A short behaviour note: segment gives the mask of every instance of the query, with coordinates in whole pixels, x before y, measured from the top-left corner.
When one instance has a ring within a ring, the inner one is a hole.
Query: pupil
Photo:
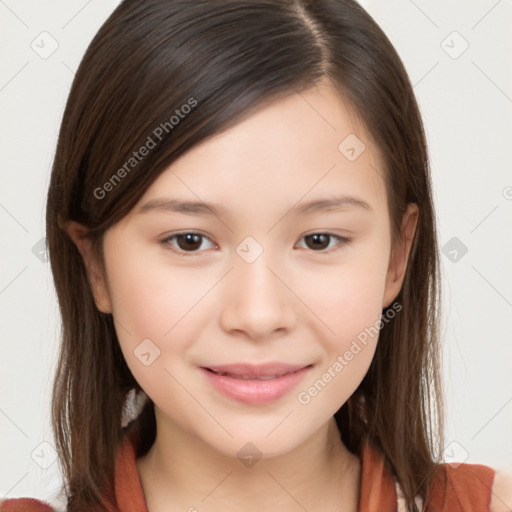
[[[185,244],[186,246],[185,248],[191,249],[195,249],[199,247],[200,247],[200,235],[194,234],[186,234],[184,235],[180,235],[180,240],[185,240]]]
[[[311,235],[307,238],[310,238],[314,240],[314,245],[318,248],[326,248],[328,245],[328,236],[324,234],[313,234],[315,235]],[[319,243],[316,242],[321,242]]]

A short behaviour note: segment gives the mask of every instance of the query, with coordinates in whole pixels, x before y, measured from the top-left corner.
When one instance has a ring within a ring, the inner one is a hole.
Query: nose
[[[240,258],[236,260],[234,267],[227,277],[223,296],[224,300],[221,315],[221,321],[224,331],[256,341],[260,341],[271,337],[277,333],[284,334],[294,328],[297,320],[297,309],[300,302],[286,284],[286,276],[279,265],[269,260],[264,253],[254,261],[249,263]]]

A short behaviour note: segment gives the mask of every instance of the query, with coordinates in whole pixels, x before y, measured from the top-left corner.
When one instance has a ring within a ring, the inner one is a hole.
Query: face
[[[303,443],[328,422],[355,390],[367,371],[375,351],[382,308],[391,304],[400,289],[415,222],[413,213],[404,222],[406,238],[402,249],[392,252],[387,198],[380,155],[367,134],[352,119],[339,97],[327,85],[271,103],[227,131],[193,148],[162,173],[127,216],[106,232],[104,240],[105,277],[92,280],[97,307],[113,314],[121,348],[131,372],[156,405],[157,421],[191,435],[224,454],[234,457],[245,443],[252,442],[266,456],[280,455]]]

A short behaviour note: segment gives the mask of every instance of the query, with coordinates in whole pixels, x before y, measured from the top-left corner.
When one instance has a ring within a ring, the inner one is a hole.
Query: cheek
[[[156,384],[161,376],[156,370],[171,367],[174,360],[181,359],[194,339],[198,339],[201,322],[196,321],[201,299],[207,294],[215,281],[211,275],[201,278],[201,272],[187,271],[150,260],[145,254],[133,250],[125,253],[126,257],[112,261],[107,271],[109,278],[109,291],[111,299],[116,330],[122,352],[128,365],[134,376],[143,388],[149,385],[156,379]]]
[[[198,396],[205,391],[200,385],[192,368],[191,349],[204,334],[205,326],[211,318],[212,292],[216,291],[215,284],[222,278],[222,274],[216,275],[211,269],[194,269],[168,265],[159,258],[152,258],[147,254],[136,254],[133,250],[124,260],[112,265],[109,274],[109,286],[114,314],[119,321],[116,325],[116,331],[124,358],[134,378],[160,411],[164,411],[165,416],[185,430],[197,428],[201,436],[210,437],[210,443],[219,443],[218,437],[223,438],[211,425],[211,420],[190,396]],[[206,433],[202,431],[202,424],[211,426]],[[220,411],[213,417],[221,417]]]
[[[348,399],[357,388],[367,371],[373,358],[378,340],[387,267],[387,258],[375,255],[387,255],[385,239],[366,247],[363,251],[357,251],[357,257],[347,257],[344,263],[336,267],[326,267],[320,272],[304,273],[305,278],[301,285],[301,291],[311,309],[318,316],[316,337],[322,344],[325,357],[321,361],[315,374],[302,388],[297,398],[299,403],[303,405],[311,404],[309,410],[327,411],[332,415]]]
[[[337,266],[327,266],[314,272],[303,272],[300,284],[301,293],[311,310],[318,316],[319,320],[324,326],[322,338],[328,343],[330,349],[343,349],[345,345],[367,327],[375,324],[379,319],[382,312],[382,303],[385,287],[387,259],[373,256],[375,254],[386,254],[385,247],[378,246],[359,252]]]
[[[367,372],[375,353],[378,340],[382,307],[383,280],[381,271],[371,271],[367,268],[359,270],[355,265],[325,281],[324,285],[317,285],[316,291],[309,295],[311,304],[315,304],[315,308],[319,313],[321,324],[317,332],[317,339],[321,341],[324,355],[311,379],[300,388],[296,398],[306,417],[314,416],[319,418],[331,416],[347,401],[357,388]]]
[[[135,261],[127,259],[110,272],[110,289],[113,311],[117,321],[135,336],[147,338],[161,338],[176,323],[186,304],[191,293],[190,288],[180,286],[179,275],[164,276],[154,265],[141,265]]]
[[[346,268],[337,275],[332,275],[322,284],[317,283],[316,290],[309,294],[311,302],[325,324],[333,331],[335,336],[344,336],[349,334],[349,326],[362,326],[370,319],[374,320],[381,310],[381,306],[383,285],[382,280],[368,272],[359,273],[353,268]]]

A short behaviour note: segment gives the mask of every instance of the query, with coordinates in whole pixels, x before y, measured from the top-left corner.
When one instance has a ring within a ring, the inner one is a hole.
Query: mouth
[[[263,365],[240,364],[202,367],[199,368],[213,387],[222,394],[232,399],[252,405],[269,403],[282,397],[294,388],[303,378],[313,365],[295,365],[283,363],[270,363]]]
[[[253,379],[262,380],[269,380],[282,377],[313,365],[295,365],[284,363],[270,363],[262,365],[242,364],[236,364],[217,366],[201,367],[209,371],[220,375],[247,380]]]
[[[225,376],[238,379],[247,380],[270,380],[275,379],[295,372],[288,372],[283,374],[279,374],[267,376],[258,376],[246,375],[242,375],[226,372],[220,372],[214,371],[208,368],[204,368],[207,370],[218,375]]]

